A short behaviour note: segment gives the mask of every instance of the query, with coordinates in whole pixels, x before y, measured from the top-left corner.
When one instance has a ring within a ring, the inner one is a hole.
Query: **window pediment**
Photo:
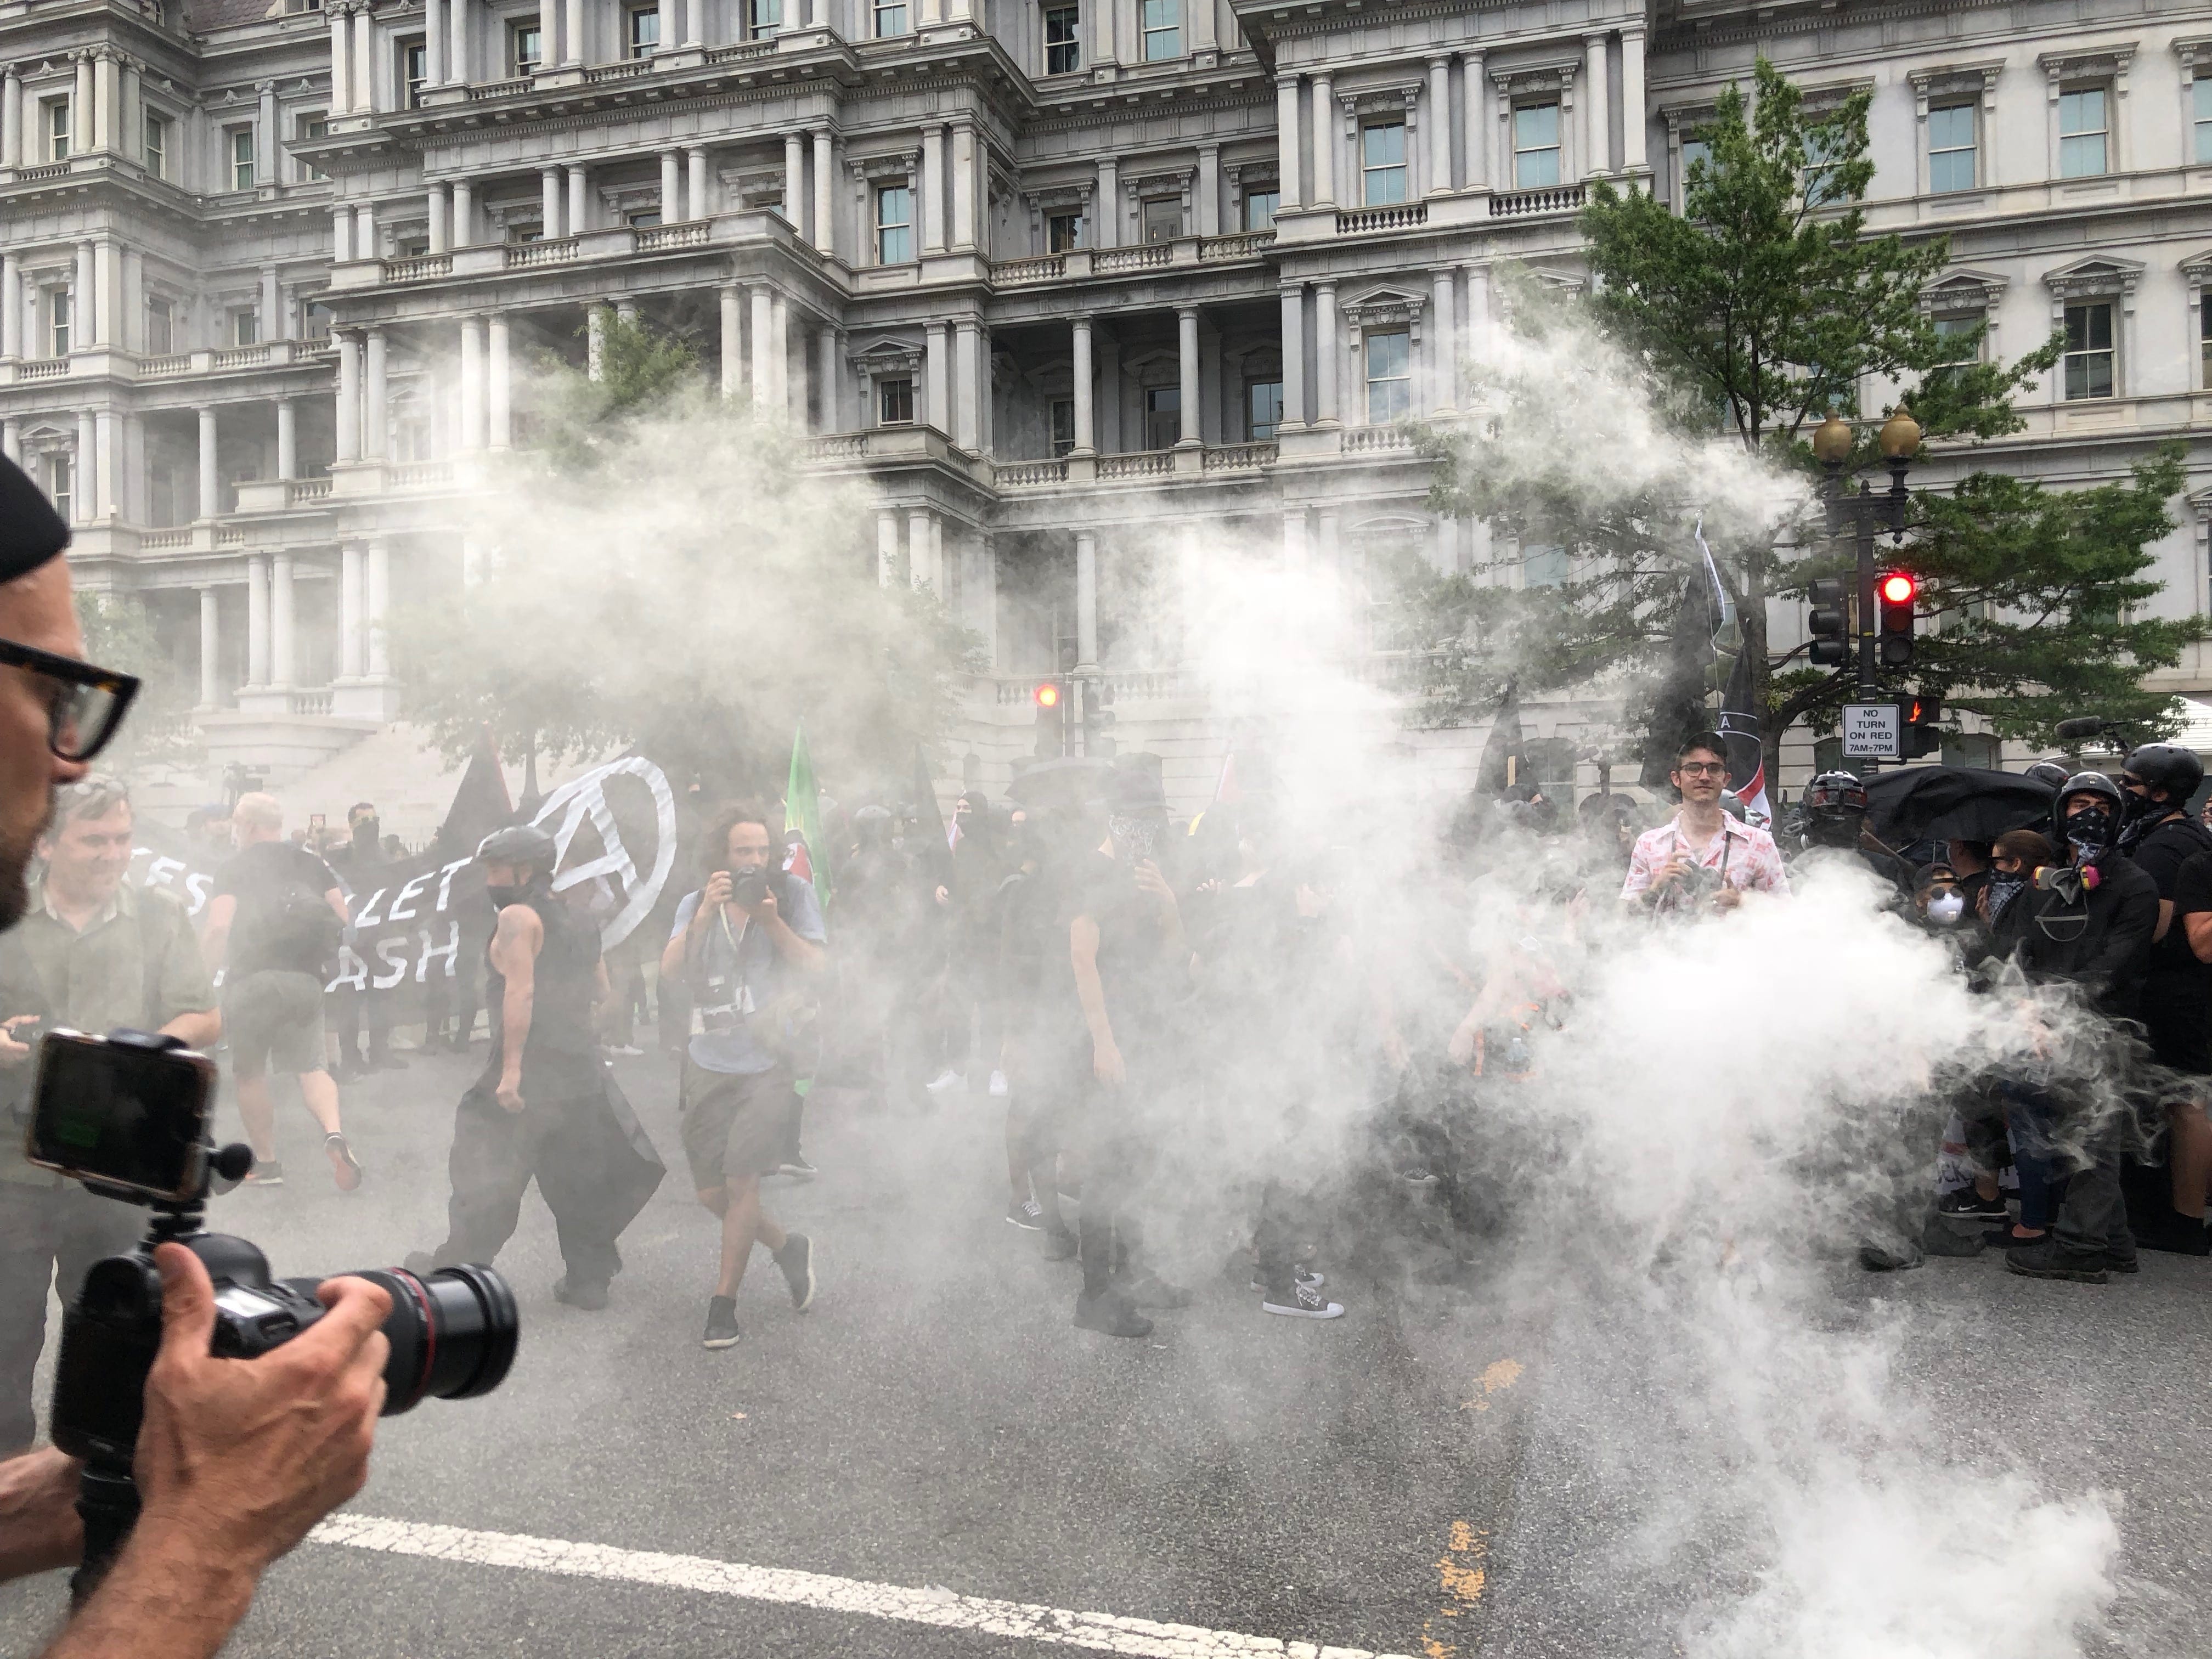
[[[1340,316],[1354,327],[1365,328],[1401,324],[1411,325],[1419,322],[1428,297],[1420,293],[1383,287],[1340,302]]]
[[[2045,274],[2042,280],[2056,298],[2067,299],[2132,295],[2145,268],[2142,263],[2111,256],[2094,256]]]
[[[2088,51],[2057,51],[2040,54],[2038,60],[2054,94],[2062,82],[2078,81],[2109,80],[2114,82],[2116,91],[2125,92],[2127,72],[2137,46],[2132,41]]]

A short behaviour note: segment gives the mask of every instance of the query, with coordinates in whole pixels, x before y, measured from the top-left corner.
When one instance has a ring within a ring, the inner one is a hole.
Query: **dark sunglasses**
[[[55,757],[71,762],[90,761],[110,743],[141,684],[137,678],[0,638],[0,663],[22,669],[36,681],[48,708],[49,746]]]

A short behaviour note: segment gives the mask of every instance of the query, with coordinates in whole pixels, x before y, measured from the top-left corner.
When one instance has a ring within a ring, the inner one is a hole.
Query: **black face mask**
[[[2101,805],[2075,813],[2066,820],[2065,831],[2067,841],[2081,854],[2092,857],[2103,851],[2110,843],[2113,819],[2110,810]]]
[[[2004,910],[2029,884],[2029,878],[2025,872],[2008,872],[1992,870],[1987,876],[1990,919],[1993,923]]]
[[[485,890],[495,909],[501,909],[524,901],[527,890],[520,885],[509,886],[488,884]]]

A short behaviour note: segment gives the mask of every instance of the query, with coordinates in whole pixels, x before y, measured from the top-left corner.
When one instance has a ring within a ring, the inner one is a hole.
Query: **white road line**
[[[386,1553],[580,1577],[620,1581],[1059,1644],[1146,1659],[1249,1659],[1249,1656],[1283,1656],[1285,1659],[1407,1659],[1402,1656],[969,1596],[935,1589],[915,1589],[797,1571],[342,1513],[325,1520],[309,1534],[310,1541]]]

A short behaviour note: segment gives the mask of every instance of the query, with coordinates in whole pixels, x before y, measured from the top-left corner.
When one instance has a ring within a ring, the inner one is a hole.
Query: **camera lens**
[[[407,1412],[425,1397],[461,1400],[489,1393],[506,1378],[519,1344],[519,1311],[512,1290],[496,1270],[469,1263],[419,1276],[403,1269],[366,1270],[358,1275],[382,1285],[392,1297],[392,1310],[382,1327],[390,1344],[384,1415]]]

